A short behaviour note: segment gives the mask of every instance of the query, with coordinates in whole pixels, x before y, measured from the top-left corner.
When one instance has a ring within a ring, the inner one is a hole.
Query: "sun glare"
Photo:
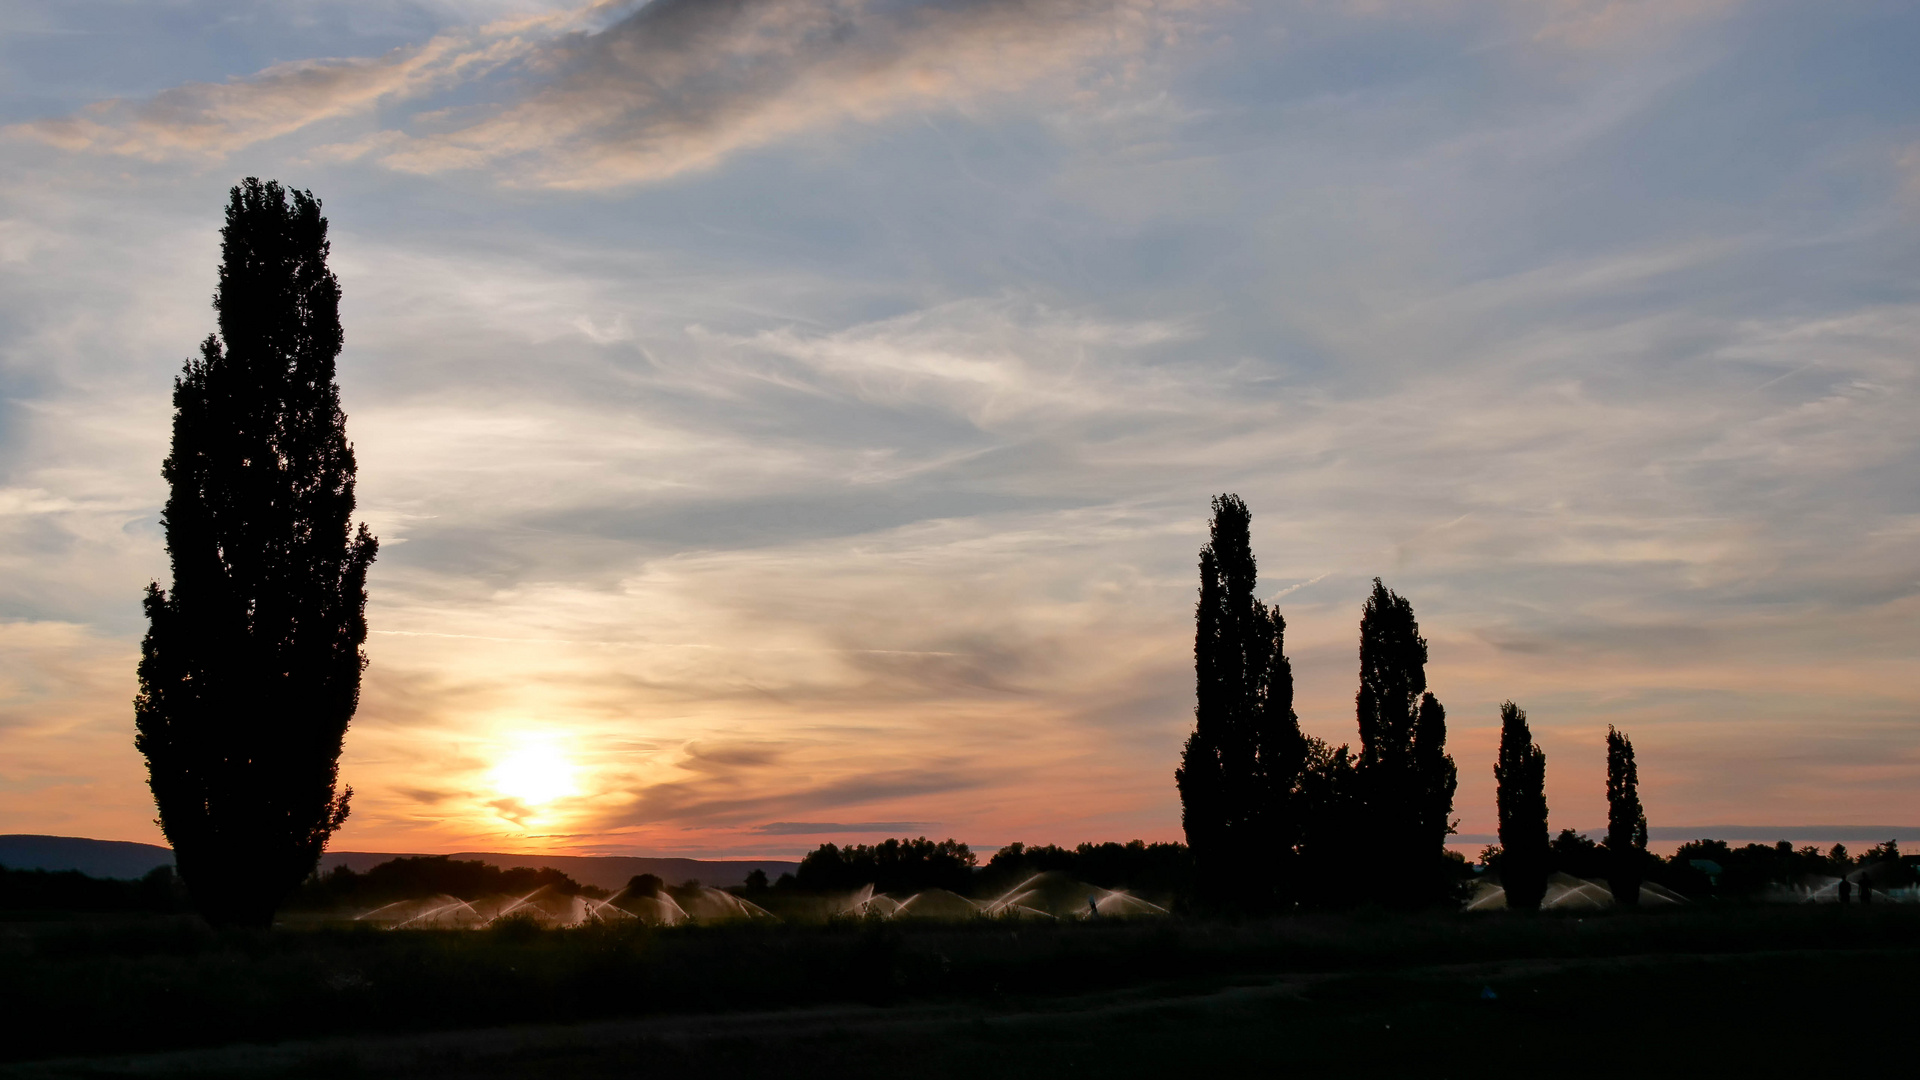
[[[575,793],[574,768],[557,746],[546,740],[527,739],[516,745],[497,763],[491,774],[493,785],[503,795],[531,806],[538,806]]]

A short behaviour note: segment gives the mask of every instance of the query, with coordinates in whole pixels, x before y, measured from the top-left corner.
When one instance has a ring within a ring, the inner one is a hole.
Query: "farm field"
[[[824,927],[758,926],[544,930],[518,925],[485,932],[311,931],[216,935],[183,920],[18,921],[5,925],[1,1007],[13,1022],[5,1076],[594,1076],[676,1073],[711,1076],[1012,1076],[1184,1074],[1196,1066],[1458,1076],[1719,1074],[1736,1065],[1765,1074],[1863,1054],[1891,1063],[1919,995],[1912,976],[1920,951],[1920,911],[1893,905],[1865,910],[1731,906],[1579,917],[1411,915],[1373,911],[1235,923],[1176,920],[1069,925],[842,923]]]

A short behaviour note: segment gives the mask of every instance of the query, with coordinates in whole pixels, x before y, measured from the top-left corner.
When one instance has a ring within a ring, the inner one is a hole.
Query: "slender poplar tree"
[[[1423,693],[1416,719],[1413,753],[1414,772],[1418,782],[1416,827],[1420,845],[1428,851],[1444,849],[1446,837],[1454,832],[1453,801],[1457,786],[1457,769],[1454,761],[1445,749],[1447,731],[1445,709],[1432,693]]]
[[[1445,750],[1445,712],[1436,698],[1428,692],[1424,668],[1429,653],[1408,600],[1387,590],[1377,577],[1361,618],[1360,687],[1356,699],[1360,744],[1356,773],[1368,823],[1369,838],[1388,856],[1388,872],[1402,878],[1409,901],[1424,902],[1437,898],[1441,883],[1438,873],[1445,837],[1453,831],[1451,813],[1457,778],[1455,764]]]
[[[1293,704],[1294,686],[1291,665],[1284,651],[1285,621],[1276,607],[1268,609],[1272,645],[1266,651],[1267,664],[1258,684],[1254,736],[1255,764],[1253,821],[1256,847],[1254,862],[1265,870],[1256,877],[1259,889],[1255,904],[1262,907],[1285,906],[1301,899],[1302,877],[1298,850],[1304,838],[1307,793],[1303,787],[1311,746],[1301,730]]]
[[[175,384],[172,447],[162,471],[171,488],[163,520],[173,576],[169,591],[150,584],[144,605],[150,622],[138,670],[136,745],[145,756],[161,825],[197,909],[218,925],[269,925],[277,905],[312,871],[328,839],[347,818],[351,789],[337,790],[337,764],[365,665],[365,578],[378,546],[364,525],[352,526],[356,466],[335,384],[335,363],[342,346],[338,282],[328,268],[327,222],[312,194],[249,178],[230,191],[216,296],[219,333],[208,337]]]
[[[1645,861],[1648,837],[1646,818],[1637,793],[1637,768],[1633,747],[1627,736],[1610,726],[1608,736],[1607,792],[1609,817],[1606,845],[1608,852],[1609,884],[1618,905],[1637,906]]]
[[[1496,766],[1498,826],[1502,850],[1500,872],[1509,910],[1537,910],[1544,896],[1549,873],[1550,845],[1547,804],[1544,787],[1546,757],[1531,736],[1525,712],[1510,700],[1501,706],[1501,738]]]
[[[1227,494],[1214,498],[1209,544],[1201,551],[1195,646],[1196,693],[1195,724],[1174,777],[1182,799],[1183,823],[1194,858],[1198,898],[1207,906],[1267,907],[1283,898],[1290,888],[1299,826],[1295,796],[1306,748],[1292,705],[1292,673],[1283,649],[1284,621],[1256,597],[1257,567],[1250,545],[1250,511],[1238,496]]]

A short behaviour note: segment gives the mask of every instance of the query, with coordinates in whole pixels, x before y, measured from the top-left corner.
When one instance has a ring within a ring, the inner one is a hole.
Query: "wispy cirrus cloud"
[[[323,158],[372,157],[397,170],[426,173],[485,168],[514,183],[561,188],[605,188],[665,178],[712,165],[734,152],[844,122],[872,121],[920,107],[963,108],[973,99],[1022,91],[1038,82],[1062,80],[1065,93],[1128,77],[1127,62],[1182,33],[1184,12],[1216,4],[1210,0],[654,0],[602,29],[577,29],[630,4],[605,0],[576,11],[508,20],[438,35],[425,44],[373,58],[319,59],[282,64],[226,83],[188,83],[145,100],[105,100],[74,115],[16,125],[8,132],[66,149],[158,160],[182,158],[218,159],[256,143],[445,91],[465,89],[469,100],[409,115],[404,123],[315,147]],[[496,87],[476,85],[509,64],[517,76]]]
[[[277,65],[224,83],[189,83],[140,101],[113,99],[97,103],[74,115],[14,125],[8,132],[68,150],[114,154],[154,161],[176,158],[221,159],[237,150],[335,119],[366,114],[385,103],[406,100],[480,76],[527,55],[539,40],[572,17],[552,15],[501,22],[435,37],[422,46],[396,50],[382,57],[302,60]]]
[[[925,107],[964,108],[974,99],[1026,90],[1037,82],[1062,80],[1069,95],[1078,79],[1110,82],[1127,77],[1127,62],[1182,32],[1182,13],[1209,5],[1207,0],[966,0],[938,3],[891,0],[656,0],[605,31],[557,40],[539,61],[557,74],[551,83],[481,121],[410,138],[383,158],[392,167],[423,173],[458,168],[500,168],[519,183],[565,188],[598,188],[660,179],[711,166],[730,153],[844,122],[870,121]]]
[[[1536,34],[1539,39],[1583,47],[1613,45],[1646,33],[1685,24],[1723,12],[1739,4],[1743,0],[1521,0],[1521,8],[1540,21]]]
[[[766,823],[753,831],[770,836],[808,836],[832,834],[909,834],[939,827],[939,822],[909,821],[832,822],[798,822],[785,821]]]
[[[316,159],[368,160],[412,174],[481,169],[512,185],[569,189],[604,189],[656,181],[712,167],[732,154],[848,123],[867,123],[922,109],[965,110],[1047,86],[1055,103],[1098,103],[1139,78],[1156,49],[1204,38],[1209,15],[1234,9],[1228,0],[653,0],[631,11],[631,0],[601,0],[571,12],[547,13],[450,31],[379,57],[302,60],[222,83],[190,83],[142,100],[107,100],[74,114],[16,125],[8,132],[66,149],[143,158],[217,160],[256,143],[392,106],[396,115],[365,130],[309,148]],[[1580,47],[1628,43],[1730,6],[1738,0],[1659,4],[1622,0],[1554,0],[1506,5],[1514,26],[1540,44]],[[1421,19],[1472,4],[1382,5],[1363,0],[1348,7],[1371,17]]]

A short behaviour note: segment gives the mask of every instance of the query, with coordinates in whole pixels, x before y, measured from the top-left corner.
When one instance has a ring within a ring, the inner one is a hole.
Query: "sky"
[[[160,518],[172,379],[208,332],[225,193],[245,175],[313,190],[329,215],[347,344],[338,368],[364,517],[382,542],[369,582],[370,666],[341,765],[354,807],[335,849],[773,856],[902,834],[999,844],[1181,838],[1173,769],[1192,720],[1192,614],[1210,497],[1237,491],[1251,506],[1261,591],[1285,616],[1303,729],[1335,743],[1355,741],[1357,617],[1375,575],[1410,600],[1430,643],[1429,684],[1448,709],[1461,836],[1491,834],[1499,703],[1519,702],[1546,753],[1553,828],[1603,826],[1606,729],[1629,733],[1654,827],[1920,825],[1920,29],[1912,3],[1703,0],[507,0],[11,0],[0,13],[0,831],[160,841],[131,727],[144,586],[169,575]]]

